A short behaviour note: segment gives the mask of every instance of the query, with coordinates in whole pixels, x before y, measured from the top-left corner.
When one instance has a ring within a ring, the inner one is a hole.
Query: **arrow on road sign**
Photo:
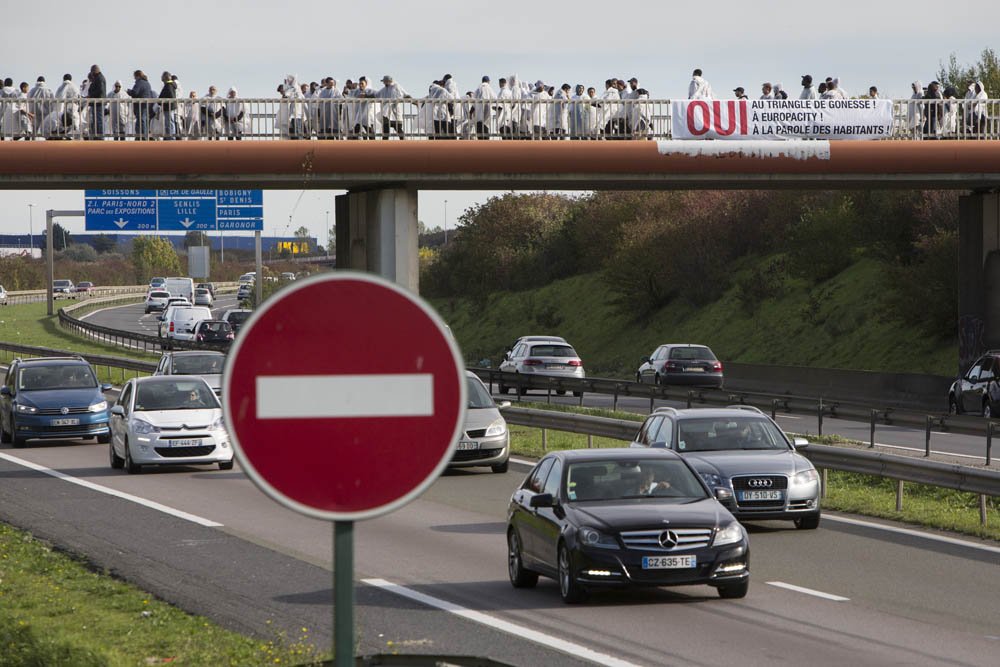
[[[120,217],[118,220],[113,221],[120,229],[125,227],[128,223],[129,221]]]
[[[190,220],[187,216],[184,220],[180,220],[179,223],[186,228],[188,228],[192,225],[197,221]]]

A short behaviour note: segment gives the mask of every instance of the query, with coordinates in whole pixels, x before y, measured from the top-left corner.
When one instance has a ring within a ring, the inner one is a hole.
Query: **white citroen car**
[[[202,377],[194,376],[168,375],[135,378],[129,381],[122,390],[115,405],[111,410],[110,425],[111,434],[110,463],[112,468],[124,468],[130,473],[140,473],[143,467],[151,465],[170,465],[217,464],[222,471],[233,468],[233,450],[224,424],[221,404],[213,391]]]

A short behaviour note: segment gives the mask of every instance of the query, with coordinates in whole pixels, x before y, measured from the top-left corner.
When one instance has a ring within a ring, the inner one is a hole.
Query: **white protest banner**
[[[806,139],[882,139],[890,137],[892,132],[893,106],[891,100],[848,99],[784,100],[678,100],[672,102],[672,139],[773,140]]]

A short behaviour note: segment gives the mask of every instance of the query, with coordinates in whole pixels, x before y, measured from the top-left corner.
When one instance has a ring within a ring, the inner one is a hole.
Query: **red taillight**
[[[721,372],[722,370],[722,366],[721,362],[717,361],[715,361],[713,365],[713,370],[716,371]]]
[[[541,360],[533,359],[525,359],[524,362],[525,365],[541,365],[542,361]]]
[[[579,360],[570,360],[568,363],[569,366],[575,366],[577,367],[582,366],[582,362]]]
[[[172,332],[174,331],[174,323],[172,322],[170,322],[169,327],[169,331]]]
[[[678,368],[678,364],[676,362],[672,361],[668,361],[664,364],[663,369],[665,371],[671,370],[675,370]]]

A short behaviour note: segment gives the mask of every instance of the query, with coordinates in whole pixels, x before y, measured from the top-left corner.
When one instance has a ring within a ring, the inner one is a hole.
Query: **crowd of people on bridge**
[[[528,84],[515,74],[499,79],[495,90],[490,76],[483,76],[478,87],[462,94],[450,73],[430,83],[426,95],[412,96],[390,75],[383,76],[377,89],[364,75],[341,86],[333,76],[305,84],[289,74],[276,89],[281,102],[244,101],[233,86],[223,98],[213,84],[204,96],[184,89],[175,73],[162,72],[158,94],[143,70],[134,70],[130,86],[117,79],[109,88],[99,65],[93,65],[78,86],[68,73],[54,92],[40,75],[33,87],[23,81],[15,89],[12,77],[0,80],[0,139],[51,139],[120,140],[241,139],[247,136],[277,136],[289,139],[404,139],[415,133],[438,139],[624,139],[649,138],[653,133],[654,116],[666,118],[666,109],[655,109],[648,90],[636,79],[607,78],[601,92],[582,84],[554,86],[539,80]],[[907,106],[907,127],[914,136],[932,137],[956,133],[959,121],[959,91],[933,81],[926,88],[917,80],[912,85],[913,94]],[[971,101],[971,108],[963,114],[966,131],[983,133],[988,95],[981,81],[970,81],[962,99]],[[812,75],[803,75],[798,99],[848,99],[838,77],[828,77],[814,87]],[[694,69],[688,90],[688,99],[715,99],[713,92],[701,69]],[[780,100],[789,98],[781,83],[762,82],[760,100]],[[729,99],[749,99],[744,88],[737,86]],[[876,86],[871,86],[865,99],[882,99]],[[404,100],[415,100],[413,105],[404,112]]]

